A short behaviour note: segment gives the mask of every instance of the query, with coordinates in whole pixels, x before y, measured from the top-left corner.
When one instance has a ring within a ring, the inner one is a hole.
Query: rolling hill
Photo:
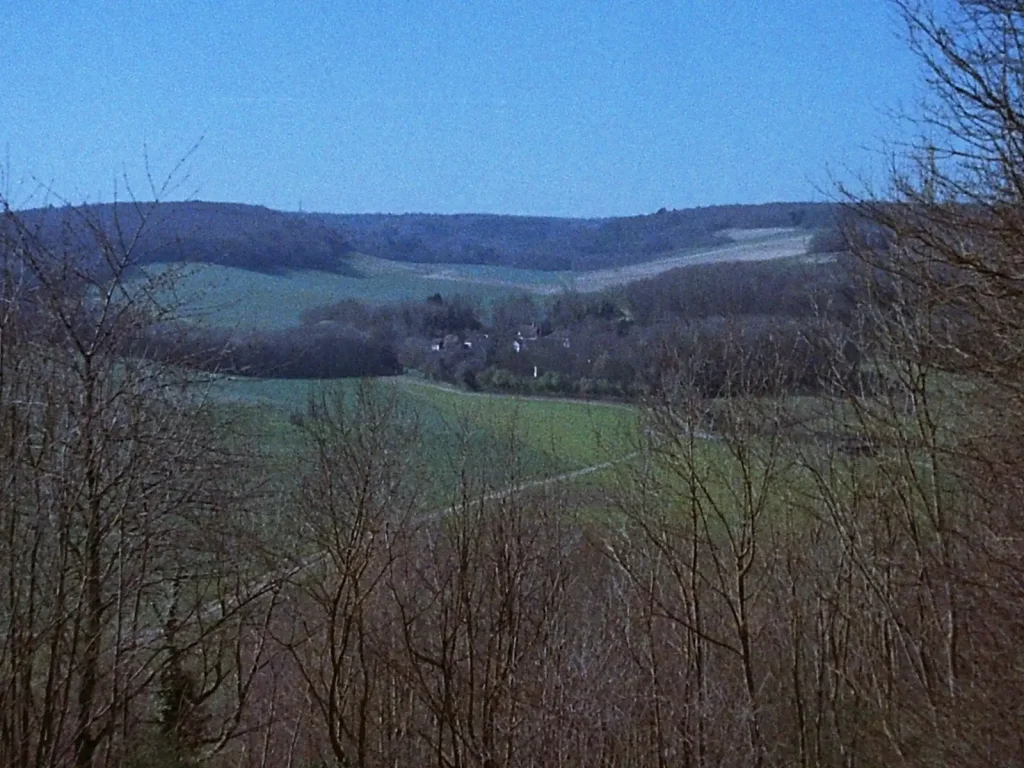
[[[316,270],[338,274],[352,274],[348,262],[352,248],[339,230],[316,219],[250,205],[198,202],[174,202],[154,204],[108,204],[55,208],[42,208],[17,212],[23,221],[50,247],[59,250],[69,249],[89,253],[96,250],[96,230],[115,240],[115,247],[131,247],[136,260],[139,264],[180,262],[212,264],[268,274],[281,274],[298,270]]]
[[[25,210],[18,214],[50,247],[96,250],[92,226],[131,239],[146,216],[146,225],[134,249],[140,263],[176,262],[205,263],[269,274],[311,270],[356,277],[359,273],[351,261],[354,254],[396,262],[424,264],[460,264],[564,272],[592,271],[644,263],[694,249],[724,247],[743,239],[739,232],[783,229],[809,233],[830,226],[836,208],[825,203],[778,203],[667,210],[648,215],[602,219],[575,219],[476,214],[330,214],[275,211],[258,206],[204,202],[170,202],[155,204],[109,204]]]
[[[734,205],[675,210],[664,209],[649,215],[601,219],[570,219],[472,214],[450,215],[405,214],[401,215],[363,214],[359,215],[309,214],[344,233],[354,251],[389,260],[433,263],[481,264],[558,271],[594,270],[640,263],[683,250],[724,245],[735,241],[729,232],[783,228],[809,231],[831,227],[836,211],[834,205],[821,203],[774,203],[762,205]]]
[[[346,299],[354,299],[376,305],[410,300],[419,301],[436,292],[448,297],[456,293],[471,297],[486,305],[509,294],[553,295],[568,290],[587,293],[653,277],[681,267],[721,262],[764,261],[799,257],[805,253],[811,234],[799,229],[772,229],[730,233],[741,241],[710,247],[685,249],[648,261],[620,267],[571,272],[454,263],[438,264],[409,263],[356,255],[347,260],[348,271],[342,273],[313,270],[267,273],[214,264],[201,264],[178,270],[172,285],[187,317],[213,326],[268,329],[293,327],[299,323],[305,311]],[[161,272],[170,265],[154,264],[143,267],[150,276]]]

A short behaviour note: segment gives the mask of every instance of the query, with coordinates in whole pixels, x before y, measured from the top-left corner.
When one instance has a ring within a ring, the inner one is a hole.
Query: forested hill
[[[483,264],[551,270],[587,270],[642,262],[682,249],[728,243],[730,238],[724,230],[798,227],[810,230],[830,227],[836,208],[826,203],[775,203],[760,205],[737,205],[662,211],[648,215],[600,219],[578,219],[477,214],[332,214],[281,212],[258,206],[204,202],[173,202],[154,205],[106,204],[76,208],[46,208],[19,212],[52,245],[91,248],[90,221],[106,232],[134,232],[144,210],[149,217],[145,233],[136,251],[141,262],[206,262],[270,273],[312,269],[339,272],[350,272],[349,256],[354,253],[407,262]]]
[[[170,202],[157,204],[105,204],[66,208],[42,208],[19,212],[20,218],[53,248],[79,248],[87,253],[95,251],[95,231],[102,231],[106,236],[130,241],[140,229],[140,222],[146,217],[141,237],[132,247],[139,262],[190,262],[211,263],[270,273],[315,269],[333,272],[348,272],[351,248],[339,230],[317,219],[250,205],[203,202]]]
[[[791,227],[818,229],[832,227],[836,208],[826,203],[773,203],[761,205],[736,205],[661,211],[648,215],[599,219],[578,219],[477,214],[440,215],[420,214],[309,214],[342,232],[356,252],[388,259],[411,262],[484,264],[548,270],[588,270],[638,263],[683,249],[729,243],[729,237],[722,230]]]

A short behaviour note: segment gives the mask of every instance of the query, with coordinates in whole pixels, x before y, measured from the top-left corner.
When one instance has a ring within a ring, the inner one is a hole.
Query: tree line
[[[252,205],[192,201],[182,202],[157,202],[143,206],[128,204],[61,205],[18,211],[18,217],[47,248],[75,248],[84,254],[98,255],[100,250],[94,240],[93,226],[88,225],[82,215],[104,231],[124,237],[136,236],[140,241],[132,244],[135,266],[150,263],[190,263],[213,264],[272,274],[282,274],[296,270],[315,270],[352,275],[357,274],[351,265],[352,246],[342,233],[318,220]]]
[[[826,371],[839,363],[827,357],[823,335],[845,334],[843,365],[852,366],[857,356],[857,336],[848,321],[856,287],[846,260],[821,262],[713,264],[678,269],[608,291],[586,294],[567,291],[555,297],[539,298],[524,293],[499,299],[486,309],[468,297],[435,295],[423,301],[370,307],[351,299],[306,311],[302,320],[307,333],[357,334],[391,351],[402,369],[416,371],[431,378],[474,389],[597,397],[629,398],[650,389],[667,358],[693,360],[703,391],[713,393],[739,386],[725,374],[741,358],[748,367],[769,359],[790,366],[789,383],[804,392],[817,392],[828,386]],[[324,348],[321,358],[328,359],[333,352]]]
[[[830,370],[843,365],[849,377],[858,377],[859,330],[850,322],[858,288],[848,254],[822,262],[755,262],[685,267],[607,291],[589,294],[570,292],[543,298],[522,294],[496,300],[489,308],[461,294],[374,306],[349,299],[305,311],[300,326],[291,329],[231,331],[169,323],[148,328],[143,353],[160,360],[174,360],[206,370],[250,376],[289,378],[332,378],[391,375],[405,371],[475,390],[628,399],[650,390],[668,359],[690,359],[696,386],[708,394],[740,391],[741,386],[728,371],[750,366],[788,366],[787,387],[808,394],[828,390]],[[843,336],[841,358],[830,357],[835,336]]]

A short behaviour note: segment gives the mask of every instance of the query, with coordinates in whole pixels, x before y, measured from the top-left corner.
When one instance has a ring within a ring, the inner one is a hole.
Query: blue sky
[[[7,193],[17,203],[40,203],[39,182],[76,203],[124,197],[124,175],[139,197],[148,197],[143,162],[147,155],[155,175],[164,176],[190,147],[201,142],[187,162],[188,177],[169,197],[256,203],[275,208],[349,212],[484,212],[578,216],[621,215],[720,203],[820,199],[834,178],[881,177],[884,143],[895,136],[889,112],[914,106],[917,69],[900,39],[898,22],[885,0],[674,0],[546,2],[410,0],[338,2],[41,0],[7,4],[0,18],[0,150],[8,156]]]

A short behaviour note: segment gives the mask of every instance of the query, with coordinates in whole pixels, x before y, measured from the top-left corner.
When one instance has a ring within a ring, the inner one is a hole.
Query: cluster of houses
[[[469,337],[474,334],[467,334],[466,338],[460,338],[458,334],[451,333],[441,337],[437,337],[432,340],[430,347],[431,351],[438,352],[445,350],[462,349],[472,349],[474,345],[474,339]],[[489,334],[480,334],[484,339],[489,338]]]
[[[518,353],[526,349],[528,343],[538,342],[548,344],[556,344],[565,349],[571,348],[570,335],[568,330],[560,329],[546,335],[541,335],[536,324],[520,326],[512,343],[513,350]]]
[[[517,353],[524,351],[528,344],[536,343],[557,344],[566,349],[571,348],[571,344],[569,331],[564,329],[557,330],[550,334],[542,335],[537,324],[525,324],[518,327],[515,337],[511,342],[512,349]],[[434,352],[457,349],[473,349],[475,344],[479,346],[491,338],[489,333],[471,332],[461,335],[451,333],[441,337],[436,337],[431,341],[430,350]]]
[[[469,331],[461,334],[451,333],[431,339],[429,349],[431,353],[450,360],[453,353],[457,353],[460,359],[478,358],[478,363],[482,368],[497,340],[491,338],[491,334],[477,331]],[[556,346],[562,349],[571,349],[570,331],[562,329],[546,334],[542,333],[542,328],[536,324],[525,324],[519,326],[509,342],[507,338],[502,343],[509,343],[513,352],[517,354],[526,351],[529,346],[538,345],[550,349]],[[532,365],[533,378],[539,377],[538,365]]]

